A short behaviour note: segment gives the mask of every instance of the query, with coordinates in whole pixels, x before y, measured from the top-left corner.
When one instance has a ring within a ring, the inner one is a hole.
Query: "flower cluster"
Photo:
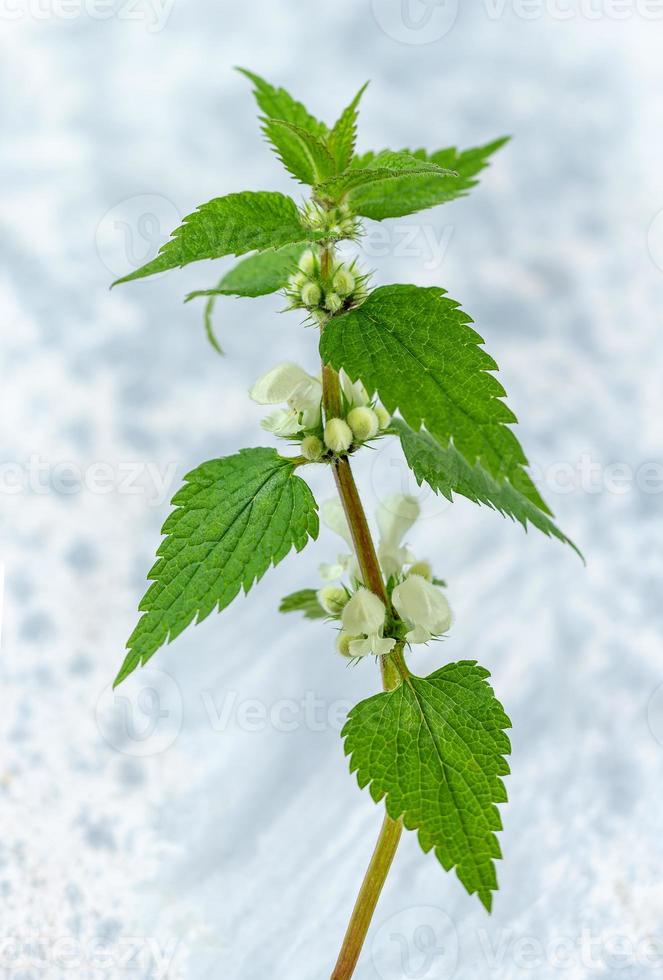
[[[297,269],[289,279],[285,291],[289,304],[289,309],[306,309],[315,320],[323,320],[331,315],[346,311],[360,304],[367,296],[367,275],[359,272],[355,261],[350,263],[334,262],[328,278],[323,278],[321,269],[319,256],[312,250],[307,250],[301,256]]]
[[[328,585],[319,590],[318,599],[326,614],[342,622],[337,645],[340,653],[353,659],[372,654],[382,657],[392,651],[398,642],[413,644],[427,643],[447,632],[451,626],[452,614],[447,600],[433,576],[429,563],[418,561],[402,541],[420,514],[418,502],[412,497],[397,495],[386,499],[379,506],[377,517],[380,534],[378,557],[387,582],[387,590],[392,608],[390,613],[381,599],[364,587],[353,554],[339,555],[336,565],[323,565],[320,572],[327,581],[348,576],[351,585]],[[351,535],[340,501],[332,500],[322,506],[322,520],[351,546]]]
[[[321,232],[333,240],[352,239],[356,238],[360,231],[360,226],[358,221],[347,204],[342,204],[330,207],[326,207],[313,200],[309,200],[304,204],[301,214],[301,220],[303,225],[315,232]]]
[[[391,419],[384,407],[371,400],[361,380],[353,383],[344,372],[339,372],[344,418],[328,418],[323,424],[322,403],[322,386],[320,378],[310,375],[296,364],[285,362],[273,368],[257,380],[250,392],[250,397],[260,405],[286,405],[273,412],[263,420],[263,428],[282,438],[301,440],[301,452],[309,461],[319,461],[328,456],[348,453],[362,444],[375,438],[389,426]]]

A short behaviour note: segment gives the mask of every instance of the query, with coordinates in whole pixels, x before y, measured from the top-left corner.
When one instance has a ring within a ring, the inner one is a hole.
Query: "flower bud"
[[[324,450],[324,446],[321,440],[316,435],[311,435],[303,438],[301,445],[301,453],[306,459],[312,462],[316,462],[322,457]]]
[[[289,277],[288,282],[288,288],[295,291],[299,291],[305,284],[307,280],[303,272],[299,271]]]
[[[312,276],[317,270],[317,261],[315,253],[311,250],[306,250],[299,259],[298,266],[299,270],[307,276]]]
[[[433,576],[432,568],[429,562],[423,561],[419,561],[411,566],[407,574],[410,575],[418,575],[430,582],[432,582]]]
[[[357,441],[363,442],[376,436],[379,428],[377,415],[370,407],[358,407],[351,410],[347,417],[347,421]]]
[[[317,594],[319,603],[325,611],[331,616],[339,616],[348,601],[348,596],[345,589],[340,586],[333,586],[329,585],[322,588]]]
[[[377,417],[380,430],[386,429],[391,424],[391,416],[387,410],[381,405],[377,405],[374,411],[375,411]]]
[[[326,295],[325,300],[325,307],[332,313],[338,312],[343,306],[343,300],[337,293],[331,292]]]
[[[341,630],[338,635],[336,642],[337,651],[344,657],[351,658],[350,647],[351,644],[356,638],[350,634],[343,630]]]
[[[322,295],[320,287],[315,282],[306,282],[301,291],[301,296],[303,304],[307,307],[315,307],[319,305]]]
[[[343,297],[347,296],[353,292],[356,283],[354,275],[345,267],[340,267],[334,276],[332,284],[334,289],[339,295]]]
[[[329,420],[326,424],[324,432],[324,441],[326,446],[332,451],[336,453],[342,453],[347,451],[352,444],[353,438],[352,431],[347,423],[342,419],[334,418]]]

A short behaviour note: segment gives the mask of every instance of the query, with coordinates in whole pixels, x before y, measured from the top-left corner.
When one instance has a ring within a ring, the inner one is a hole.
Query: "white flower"
[[[352,657],[362,657],[372,653],[378,656],[384,656],[394,648],[396,641],[392,638],[383,638],[383,633],[386,611],[384,603],[368,589],[360,587],[345,606],[341,617],[344,632],[355,638],[349,644],[349,652]]]
[[[339,373],[342,390],[347,400],[351,407],[360,407],[368,405],[370,401],[366,388],[360,380],[353,383],[342,368]]]
[[[391,422],[391,416],[387,410],[381,405],[376,405],[375,410],[378,420],[380,430],[387,429]]]
[[[286,438],[297,435],[301,431],[301,427],[298,414],[289,409],[279,409],[265,417],[261,423],[262,427],[275,435]]]
[[[341,537],[352,551],[354,547],[350,529],[341,503],[338,498],[333,498],[324,502],[320,507],[321,518],[324,524]],[[321,564],[320,569],[320,575],[327,581],[332,581],[342,578],[346,573],[353,579],[359,578],[359,573],[355,557],[353,553],[339,555],[335,564]]]
[[[263,423],[264,427],[278,435],[291,436],[305,429],[314,428],[320,424],[321,418],[322,384],[318,379],[311,376],[296,364],[286,362],[276,366],[258,379],[250,391],[250,397],[260,405],[272,405],[286,402],[288,407],[272,414]]]
[[[452,622],[452,613],[446,598],[440,590],[420,575],[412,574],[393,590],[392,602],[399,615],[411,628],[406,637],[409,643],[424,643],[448,630]]]
[[[420,513],[420,508],[416,499],[410,496],[398,495],[392,495],[381,502],[378,508],[377,515],[378,526],[380,531],[380,541],[378,553],[383,572],[387,576],[400,574],[404,564],[414,561],[414,557],[407,547],[401,545],[402,540],[418,518]]]

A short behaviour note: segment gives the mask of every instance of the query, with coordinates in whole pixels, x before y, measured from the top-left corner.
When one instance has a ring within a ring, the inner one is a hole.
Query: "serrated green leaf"
[[[335,200],[345,197],[353,210],[357,210],[355,206],[355,198],[362,188],[377,187],[388,184],[406,175],[417,181],[422,175],[429,177],[433,175],[439,179],[452,177],[453,172],[428,161],[420,160],[405,152],[396,153],[386,152],[375,157],[365,168],[350,168],[343,173],[321,183],[318,189],[319,195]]]
[[[204,323],[208,339],[218,353],[224,354],[214,331],[213,316],[216,298],[221,295],[255,298],[275,292],[285,287],[288,279],[295,269],[298,261],[307,245],[298,244],[285,247],[277,251],[267,251],[253,255],[237,264],[223,276],[216,287],[212,289],[194,291],[187,296],[186,302],[198,297],[208,297],[204,311]]]
[[[456,869],[457,876],[470,894],[476,893],[486,908],[491,909],[492,893],[498,888],[494,861],[502,856],[495,832],[503,827],[496,804],[508,801],[502,778],[510,772],[504,756],[510,752],[510,743],[505,731],[511,723],[487,682],[490,673],[470,660],[445,666],[427,678],[411,676],[395,691],[381,693],[360,703],[351,712],[342,733],[352,772],[356,771],[360,787],[368,786],[375,802],[384,798],[387,812],[393,820],[402,819],[406,829],[418,831],[418,839],[425,853],[432,849],[445,870]]]
[[[310,132],[287,121],[269,118],[264,120],[263,131],[283,164],[290,174],[302,183],[313,186],[331,177],[335,172],[335,163],[324,143]]]
[[[164,643],[170,642],[195,620],[200,623],[215,609],[222,611],[243,589],[246,594],[271,565],[276,565],[294,548],[300,552],[310,537],[317,538],[319,527],[316,503],[307,484],[295,474],[296,462],[282,457],[272,448],[245,449],[236,455],[204,463],[186,476],[184,485],[173,498],[174,508],[163,527],[164,538],[157,552],[158,558],[147,577],[153,581],[139,607],[143,614],[127,645],[129,651],[115,683],[119,683],[140,664],[144,665]]]
[[[330,320],[321,337],[320,348],[323,361],[338,369],[344,368],[353,381],[360,378],[371,393],[377,391],[384,406],[393,414],[399,409],[407,424],[417,432],[422,426],[445,448],[451,443],[472,467],[479,464],[498,482],[509,480],[518,491],[546,514],[551,514],[526,471],[527,458],[508,424],[517,420],[502,399],[506,392],[492,372],[498,368],[495,362],[480,346],[484,340],[469,326],[471,319],[441,288],[394,285],[376,289],[359,308]]]
[[[304,589],[293,593],[283,598],[279,607],[280,613],[298,612],[302,612],[307,619],[313,620],[326,618],[327,614],[323,608],[319,603],[316,590],[312,589]]]
[[[310,114],[303,104],[295,100],[284,88],[276,88],[255,73],[243,68],[236,69],[254,84],[254,93],[258,106],[267,117],[285,121],[306,130],[319,138],[325,138],[329,128],[322,122]]]
[[[366,82],[349,105],[345,109],[329,133],[327,144],[328,149],[334,161],[337,173],[341,173],[349,167],[354,153],[357,135],[358,108],[361,98],[369,83]]]
[[[478,182],[477,175],[488,166],[490,157],[509,141],[507,136],[482,146],[460,152],[455,148],[449,148],[430,153],[423,150],[403,151],[421,162],[433,163],[455,172],[455,176],[443,179],[433,174],[428,176],[403,174],[388,183],[369,185],[359,188],[351,194],[352,209],[359,215],[376,220],[403,216],[465,196]],[[352,168],[359,170],[375,165],[381,154],[367,153],[353,160]]]
[[[275,192],[242,192],[211,200],[185,218],[183,224],[172,233],[171,240],[164,245],[155,259],[128,275],[116,281],[115,285],[148,276],[204,259],[214,259],[233,254],[240,255],[256,250],[278,249],[285,245],[313,241],[320,237],[302,225],[296,203],[288,196]]]
[[[527,530],[528,524],[532,524],[545,534],[570,545],[582,559],[582,554],[574,543],[559,530],[552,520],[537,506],[508,482],[497,482],[478,462],[473,466],[460,454],[452,443],[444,447],[424,430],[416,432],[400,419],[392,419],[390,428],[398,435],[408,464],[413,471],[419,485],[425,481],[436,493],[440,493],[452,502],[454,493],[462,495],[476,503],[483,504],[519,522]]]
[[[212,297],[222,295],[254,298],[275,292],[285,287],[290,276],[296,270],[297,262],[306,248],[307,244],[298,244],[285,247],[276,251],[262,252],[244,259],[226,273],[215,287],[211,289],[194,291],[187,296],[186,302],[198,297]]]

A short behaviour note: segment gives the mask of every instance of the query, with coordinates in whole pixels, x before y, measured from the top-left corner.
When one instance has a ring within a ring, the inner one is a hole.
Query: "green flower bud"
[[[301,295],[303,304],[307,307],[314,307],[318,306],[322,297],[322,293],[320,288],[316,283],[308,281],[301,289]]]
[[[406,575],[418,575],[432,583],[433,575],[431,564],[425,561],[421,561],[412,565]]]
[[[339,295],[345,297],[353,292],[356,283],[355,278],[351,272],[346,267],[340,267],[334,276],[333,281],[333,288]]]
[[[353,434],[351,428],[343,419],[334,418],[329,420],[326,424],[324,432],[324,441],[326,446],[334,453],[342,453],[347,451],[353,443]]]
[[[315,253],[311,250],[306,250],[299,259],[298,266],[299,270],[307,276],[312,276],[317,270],[317,259]]]
[[[336,643],[337,651],[343,656],[349,658],[351,657],[350,650],[350,643],[357,638],[355,638],[345,631],[341,630],[338,635]]]
[[[295,291],[299,291],[303,287],[307,281],[306,277],[303,272],[299,271],[288,278],[288,288]]]
[[[306,459],[312,462],[316,462],[322,457],[324,450],[324,446],[321,440],[316,435],[309,435],[302,440],[301,447],[301,453]]]
[[[380,430],[386,429],[391,424],[391,416],[383,406],[377,405],[375,409],[375,413],[377,417]]]
[[[345,590],[340,586],[333,586],[329,585],[319,590],[317,594],[319,603],[330,616],[339,616],[348,601],[348,596]]]
[[[343,300],[336,292],[328,293],[325,299],[325,305],[326,309],[333,313],[338,312],[343,306]]]
[[[358,407],[351,410],[347,417],[347,421],[357,441],[363,442],[376,436],[379,429],[379,424],[376,412],[372,409],[368,407]]]

